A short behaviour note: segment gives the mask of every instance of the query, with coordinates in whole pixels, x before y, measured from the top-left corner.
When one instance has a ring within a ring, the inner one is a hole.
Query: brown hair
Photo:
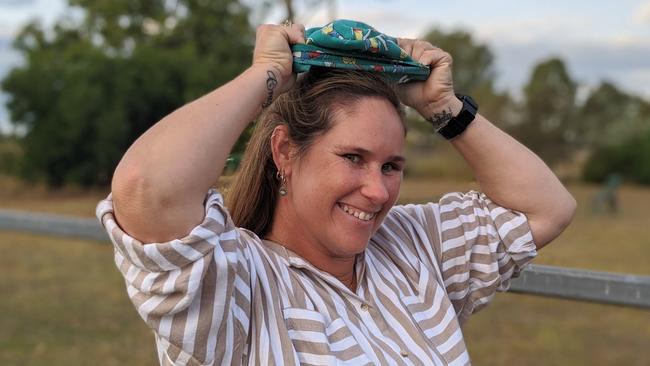
[[[276,177],[277,169],[273,160],[271,148],[271,135],[277,126],[282,124],[287,125],[291,142],[298,147],[298,157],[306,152],[317,137],[327,132],[332,126],[333,117],[338,110],[351,107],[362,98],[367,97],[383,98],[390,102],[395,108],[399,115],[403,116],[402,108],[394,87],[378,74],[360,71],[329,69],[315,69],[299,76],[295,86],[290,90],[277,98],[269,108],[261,115],[256,123],[255,129],[247,145],[240,170],[231,185],[226,198],[228,207],[235,225],[251,230],[261,237],[270,230],[273,214],[278,197],[279,183]]]

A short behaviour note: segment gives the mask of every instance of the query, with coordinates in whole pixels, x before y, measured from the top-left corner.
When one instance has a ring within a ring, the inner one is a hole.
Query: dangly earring
[[[279,170],[278,170],[276,174],[276,178],[280,181],[279,194],[282,196],[286,196],[288,192],[287,191],[287,187],[286,182],[287,184],[286,178],[283,171]]]

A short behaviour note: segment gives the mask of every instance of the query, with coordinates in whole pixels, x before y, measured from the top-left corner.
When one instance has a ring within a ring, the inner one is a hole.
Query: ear
[[[274,162],[278,170],[283,170],[286,175],[291,175],[291,170],[295,147],[291,142],[289,135],[288,127],[283,124],[276,126],[271,135],[271,149]]]

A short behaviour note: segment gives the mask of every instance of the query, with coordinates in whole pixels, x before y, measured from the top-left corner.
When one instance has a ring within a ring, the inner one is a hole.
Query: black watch
[[[469,124],[473,121],[478,110],[478,104],[469,96],[460,94],[456,94],[456,97],[463,102],[463,107],[457,116],[452,118],[443,126],[436,131],[445,138],[449,140],[459,135],[466,130]]]

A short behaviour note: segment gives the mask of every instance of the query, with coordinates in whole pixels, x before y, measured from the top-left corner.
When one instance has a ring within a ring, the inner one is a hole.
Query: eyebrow
[[[359,147],[344,145],[335,145],[336,150],[351,151],[357,153],[361,155],[372,155],[372,152],[363,148]],[[406,161],[406,158],[400,155],[391,155],[388,160],[390,161],[402,163]]]

